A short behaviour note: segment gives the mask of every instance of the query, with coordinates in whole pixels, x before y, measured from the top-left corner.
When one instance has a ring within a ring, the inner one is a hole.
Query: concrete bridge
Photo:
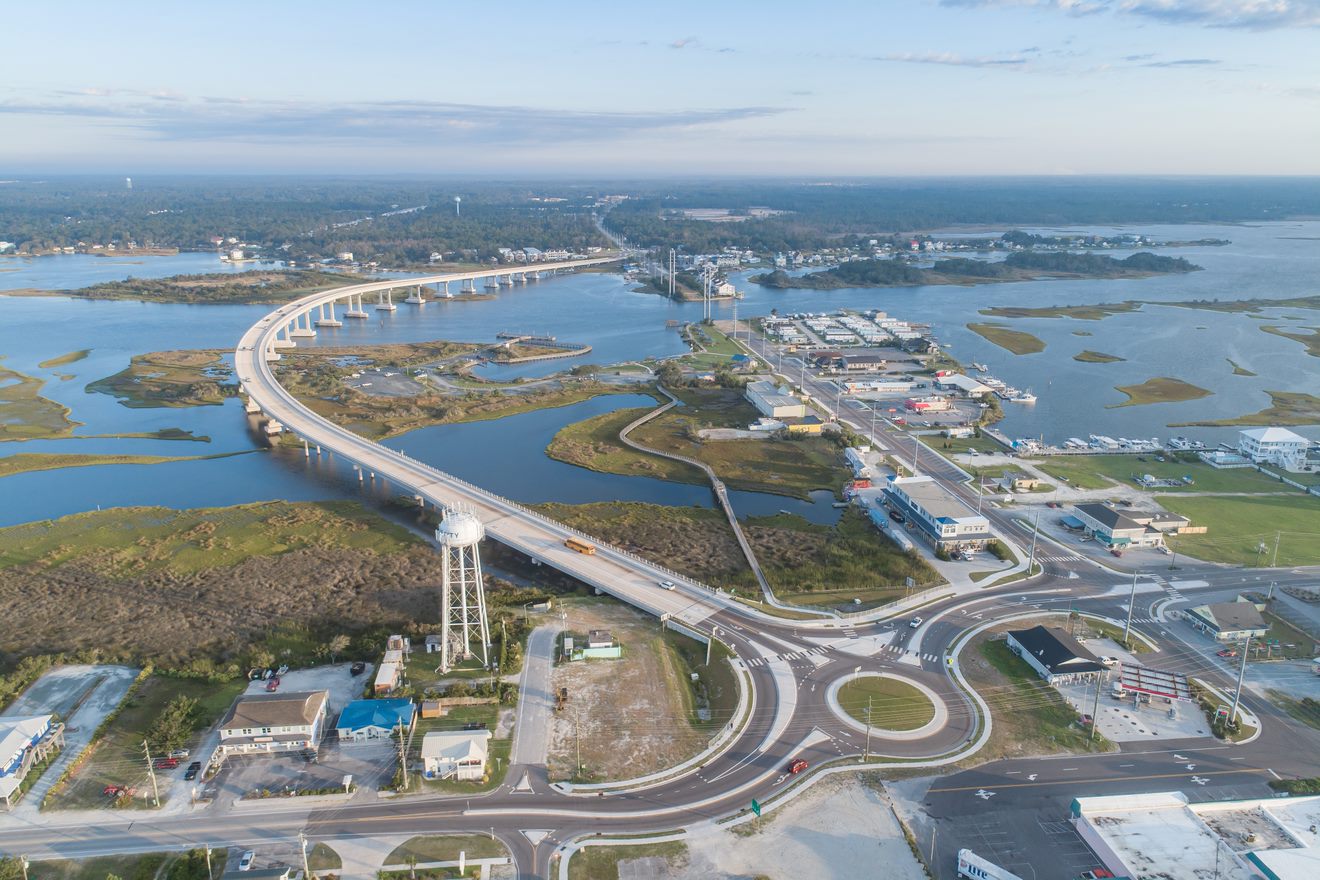
[[[491,538],[653,614],[695,626],[721,610],[737,608],[742,615],[759,616],[718,591],[621,549],[612,547],[518,504],[360,436],[312,412],[277,382],[270,363],[280,360],[280,349],[296,346],[296,340],[315,334],[314,326],[338,326],[336,306],[347,303],[346,319],[363,315],[364,296],[388,303],[391,290],[464,282],[510,274],[507,268],[406,279],[392,279],[336,288],[305,296],[270,313],[245,333],[235,353],[235,367],[248,412],[279,424],[283,431],[302,439],[307,455],[329,453],[350,464],[361,482],[385,480],[434,509],[458,505],[478,514]],[[600,258],[540,265],[537,271],[556,272],[606,264],[618,258]],[[598,548],[590,556],[568,549],[564,541],[571,537],[583,538]],[[673,581],[680,587],[672,592],[658,587],[660,581]]]

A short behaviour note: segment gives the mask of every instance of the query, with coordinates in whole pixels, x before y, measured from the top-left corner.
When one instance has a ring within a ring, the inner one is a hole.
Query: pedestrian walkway
[[[822,656],[837,650],[833,645],[792,652],[787,652],[768,657],[757,657],[746,659],[740,659],[733,661],[744,669],[763,667],[778,661],[793,662],[815,656]],[[874,656],[886,656],[892,658],[909,657],[932,663],[938,662],[940,658],[937,654],[917,651],[898,646],[887,645],[880,648]]]

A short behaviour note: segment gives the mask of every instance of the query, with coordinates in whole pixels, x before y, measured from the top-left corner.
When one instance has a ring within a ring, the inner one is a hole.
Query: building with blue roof
[[[356,700],[348,703],[341,712],[336,727],[340,742],[361,742],[388,737],[402,726],[405,730],[412,726],[416,710],[412,699],[402,698]]]

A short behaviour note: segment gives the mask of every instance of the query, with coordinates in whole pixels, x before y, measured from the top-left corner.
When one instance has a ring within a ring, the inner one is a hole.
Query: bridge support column
[[[349,295],[347,308],[344,314],[344,318],[359,319],[364,319],[368,317],[362,303],[361,294]]]
[[[335,314],[335,300],[331,299],[328,303],[321,304],[321,317],[314,323],[319,327],[342,327],[342,322],[338,320]]]
[[[291,335],[295,337],[303,338],[316,336],[316,331],[312,328],[310,312],[305,312],[294,317],[294,328]]]
[[[391,311],[395,311],[397,307],[393,303],[390,289],[378,292],[378,301],[376,305],[376,310]]]
[[[282,348],[295,347],[296,345],[292,338],[292,332],[288,323],[280,328],[272,342],[272,348]]]
[[[443,291],[442,295],[446,298],[452,298],[453,296],[450,290],[448,281],[443,281]]]
[[[419,285],[414,288],[412,293],[407,297],[406,302],[410,304],[422,305],[426,303],[423,293],[423,287]]]
[[[305,458],[310,458],[310,450],[308,442],[304,439],[303,441]]]

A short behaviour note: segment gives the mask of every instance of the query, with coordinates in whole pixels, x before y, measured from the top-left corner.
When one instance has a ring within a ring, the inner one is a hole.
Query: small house
[[[421,748],[424,776],[429,779],[448,779],[479,782],[484,778],[489,752],[490,731],[486,730],[470,731],[433,731],[425,734]]]
[[[340,742],[362,742],[386,738],[401,728],[407,729],[412,726],[416,711],[413,701],[405,698],[356,700],[347,704],[340,714],[336,727]]]

